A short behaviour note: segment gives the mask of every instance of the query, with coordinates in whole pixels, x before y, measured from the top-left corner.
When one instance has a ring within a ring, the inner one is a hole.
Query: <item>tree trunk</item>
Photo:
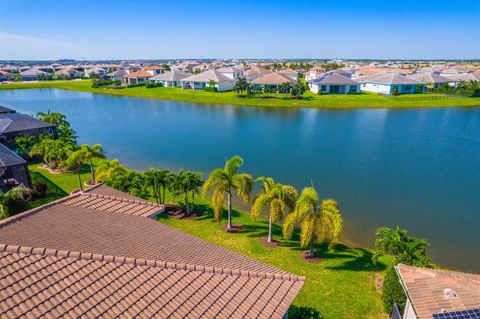
[[[78,168],[77,171],[77,177],[80,189],[80,191],[83,191],[82,180],[81,182],[80,172],[80,168]]]
[[[228,217],[227,230],[230,231],[232,230],[232,220],[231,216],[232,212],[232,200],[231,196],[232,196],[230,192],[228,194]]]
[[[185,207],[187,215],[188,217],[190,214],[190,208],[188,202],[188,191],[187,191],[184,193]]]
[[[95,175],[92,161],[90,158],[90,169],[91,171],[92,185],[96,184],[95,183]]]
[[[313,238],[310,242],[310,244],[309,257],[312,258],[314,257],[314,241]]]
[[[162,204],[166,203],[165,202],[165,196],[166,188],[167,187],[163,186],[163,194],[161,200]]]
[[[272,243],[272,218],[270,215],[269,220],[269,230],[267,242],[270,243]]]

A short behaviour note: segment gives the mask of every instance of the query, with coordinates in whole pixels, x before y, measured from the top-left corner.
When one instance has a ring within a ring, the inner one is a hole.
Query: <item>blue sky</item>
[[[423,0],[381,1],[377,0],[349,1],[261,1],[214,1],[210,0],[194,1],[187,0],[173,1],[110,1],[100,0],[92,1],[0,0],[0,59],[51,59],[64,58],[87,59],[194,58],[387,58],[480,59],[480,0],[435,1]]]

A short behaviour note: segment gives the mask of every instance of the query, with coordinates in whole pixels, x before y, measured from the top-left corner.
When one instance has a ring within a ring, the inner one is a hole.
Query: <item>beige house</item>
[[[124,76],[124,82],[128,84],[128,85],[132,85],[149,82],[148,81],[148,79],[152,77],[152,74],[147,71],[141,70],[139,71],[133,72],[128,74]]]
[[[171,71],[155,76],[151,77],[149,80],[150,82],[161,83],[166,87],[180,87],[181,85],[180,81],[190,76],[191,76],[191,74],[178,71]]]

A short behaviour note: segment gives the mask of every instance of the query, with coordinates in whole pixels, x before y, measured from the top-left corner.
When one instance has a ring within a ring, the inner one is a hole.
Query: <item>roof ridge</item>
[[[420,267],[408,265],[401,263],[400,263],[396,265],[396,267],[401,266],[405,266],[418,269],[425,270],[434,271],[442,273],[451,273],[464,274],[478,276],[480,279],[480,273],[476,273],[460,271],[452,270],[448,269],[436,268]]]
[[[31,216],[41,211],[51,207],[62,203],[73,198],[80,196],[82,193],[78,192],[80,193],[75,193],[65,197],[59,199],[40,206],[29,210],[19,214],[14,215],[2,220],[0,220],[0,228],[7,226],[22,220]]]
[[[95,193],[85,192],[81,192],[78,194],[89,197],[103,198],[110,199],[118,201],[131,203],[138,204],[146,206],[156,207],[161,208],[165,206],[163,205],[157,204],[152,202],[133,199],[124,198],[110,195],[99,194]]]
[[[105,262],[109,262],[139,266],[155,267],[198,272],[204,273],[221,274],[241,277],[260,278],[280,280],[296,281],[305,282],[305,276],[299,276],[291,274],[280,274],[264,272],[258,272],[208,266],[162,261],[151,259],[136,258],[120,256],[107,255],[55,249],[51,248],[35,247],[4,244],[0,243],[0,252],[16,253],[25,254],[43,255],[56,257],[73,258],[85,260]]]

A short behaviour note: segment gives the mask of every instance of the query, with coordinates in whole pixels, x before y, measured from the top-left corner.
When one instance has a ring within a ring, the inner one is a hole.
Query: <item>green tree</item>
[[[103,181],[107,181],[111,180],[114,175],[120,173],[126,173],[127,169],[123,166],[120,164],[119,160],[115,159],[111,160],[105,159],[100,161],[98,167],[97,166],[96,178],[95,180],[97,183]]]
[[[106,157],[103,153],[103,147],[99,144],[95,144],[91,146],[87,144],[83,144],[80,148],[84,151],[85,159],[85,160],[89,162],[91,174],[91,183],[94,184],[95,182],[95,172],[93,164],[93,158],[98,158],[103,159]]]
[[[290,212],[294,209],[296,200],[298,196],[298,194],[294,187],[287,185],[283,185],[279,183],[275,183],[272,178],[259,177],[257,180],[262,182],[262,192],[255,197],[252,205],[251,212],[252,219],[255,220],[259,217],[267,206],[269,209],[269,228],[267,242],[272,243],[272,226],[273,222],[277,222],[284,218],[288,212]]]
[[[292,86],[290,82],[284,82],[286,83],[282,83],[279,88],[279,93],[285,93],[286,97],[289,94],[292,87]]]
[[[292,86],[291,91],[291,95],[297,98],[298,98],[304,94],[306,90],[306,86],[301,83],[296,83]]]
[[[301,228],[300,241],[301,247],[305,247],[309,246],[309,257],[314,257],[314,249],[315,243],[319,243],[328,242],[332,244],[336,243],[339,239],[343,228],[343,222],[338,204],[334,199],[327,199],[320,202],[318,195],[313,187],[308,187],[303,189],[296,203],[295,209],[294,213],[288,215],[283,226],[283,233],[285,238],[291,238],[296,223],[301,222]]]
[[[249,174],[243,173],[238,173],[239,168],[243,165],[243,159],[237,155],[226,161],[225,168],[218,168],[212,171],[210,175],[203,184],[202,191],[203,197],[213,188],[212,202],[214,210],[215,220],[220,221],[222,217],[222,212],[226,194],[227,197],[228,207],[228,217],[227,230],[232,231],[232,190],[236,190],[238,196],[242,197],[245,203],[249,202],[251,192],[253,185],[253,179]]]
[[[28,154],[35,143],[35,137],[31,135],[27,134],[23,134],[15,138],[15,144],[17,148],[19,155],[23,157],[27,157]]]
[[[79,190],[83,192],[83,187],[81,177],[81,169],[83,164],[87,161],[86,157],[86,153],[84,149],[81,149],[70,153],[68,157],[65,162],[65,165],[70,168],[74,168],[76,172],[79,185]]]
[[[246,94],[251,94],[251,86],[247,79],[243,77],[239,77],[241,78],[238,78],[234,87],[234,91],[238,93],[242,93],[246,91],[248,93]]]
[[[39,112],[37,114],[37,119],[53,124],[55,127],[59,128],[62,123],[67,125],[68,127],[69,125],[70,124],[66,121],[66,117],[64,114],[57,112],[51,112],[50,108],[49,107],[47,113]]]

